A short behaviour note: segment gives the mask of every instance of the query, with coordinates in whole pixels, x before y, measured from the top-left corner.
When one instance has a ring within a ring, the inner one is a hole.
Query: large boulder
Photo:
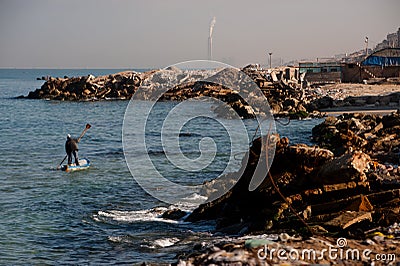
[[[313,180],[319,184],[328,184],[347,183],[353,181],[358,182],[367,181],[366,173],[369,169],[370,164],[371,160],[370,156],[360,151],[355,151],[342,155],[342,156],[324,164],[320,169]]]

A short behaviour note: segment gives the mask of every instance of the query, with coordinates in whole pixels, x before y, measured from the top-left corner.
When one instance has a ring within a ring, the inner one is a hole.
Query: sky
[[[0,68],[159,68],[188,60],[207,59],[209,27],[211,20],[215,15],[216,21],[213,33],[213,60],[220,61],[238,67],[242,67],[250,63],[269,64],[269,52],[272,52],[272,61],[274,65],[282,61],[327,57],[343,53],[350,53],[364,48],[365,36],[369,37],[369,45],[373,47],[384,39],[388,33],[396,32],[400,26],[400,0],[272,0],[203,0],[199,1],[183,0],[64,0],[0,0]]]

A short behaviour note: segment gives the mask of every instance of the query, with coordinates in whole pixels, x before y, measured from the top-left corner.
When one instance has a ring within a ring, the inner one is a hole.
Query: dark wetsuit
[[[68,164],[72,164],[72,155],[74,156],[76,165],[79,165],[78,156],[78,139],[68,138],[65,144],[65,149],[68,156]]]

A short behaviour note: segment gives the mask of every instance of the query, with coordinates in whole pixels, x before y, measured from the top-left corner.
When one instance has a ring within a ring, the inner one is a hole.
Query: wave
[[[108,240],[115,243],[130,243],[128,244],[132,243],[131,239],[127,236],[110,236],[109,235]]]
[[[138,222],[159,222],[175,224],[186,224],[190,223],[182,220],[174,220],[163,218],[161,217],[164,212],[174,208],[158,207],[156,208],[148,209],[144,210],[132,211],[128,211],[114,210],[104,211],[100,210],[95,214],[93,215],[93,219],[98,222],[106,222],[109,220],[119,222],[129,223]]]
[[[170,238],[165,238],[157,239],[153,241],[153,245],[152,245],[155,249],[158,245],[158,247],[167,247],[171,246],[180,241],[178,238],[174,237]]]
[[[166,238],[161,238],[153,240],[148,240],[144,239],[140,246],[143,247],[152,249],[169,247],[174,245],[181,240],[176,237],[164,237]],[[123,236],[110,236],[109,235],[108,240],[114,243],[123,244],[133,244],[135,240],[130,236],[126,235],[121,235]]]

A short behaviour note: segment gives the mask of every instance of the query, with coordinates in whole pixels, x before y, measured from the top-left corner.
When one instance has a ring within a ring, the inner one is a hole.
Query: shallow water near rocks
[[[2,215],[0,223],[0,261],[7,264],[83,264],[87,263],[100,264],[155,262],[173,262],[177,253],[193,246],[194,242],[214,239],[212,223],[190,223],[159,218],[162,212],[172,207],[155,199],[147,193],[135,182],[126,165],[122,144],[122,125],[127,101],[70,102],[18,99],[13,98],[40,87],[44,81],[35,79],[42,76],[73,76],[93,74],[98,75],[115,73],[120,70],[41,70],[37,69],[29,70],[0,69],[0,208]],[[189,175],[177,169],[171,169],[167,161],[156,130],[149,134],[149,152],[153,161],[158,163],[158,169],[172,179],[187,184],[200,184],[224,170],[229,153],[229,142],[223,127],[205,118],[188,124],[181,135],[183,151],[188,157],[199,156],[198,141],[205,136],[216,139],[218,150],[216,161],[204,172]],[[56,167],[64,157],[64,141],[68,133],[78,137],[87,122],[92,125],[80,144],[79,156],[90,158],[92,165],[89,170],[71,173],[56,171]],[[290,121],[289,127],[276,123],[278,132],[283,136],[288,136],[292,143],[310,143],[311,128],[322,120]],[[251,138],[256,127],[255,120],[244,120]],[[162,113],[170,110],[175,103],[162,103],[157,106]],[[150,122],[156,127],[162,125],[162,116],[154,116]],[[197,108],[211,109],[207,103],[195,103]],[[180,205],[182,209],[189,211],[194,206]],[[237,169],[240,165],[240,153],[237,157]],[[192,195],[196,201],[198,195]],[[237,124],[241,121],[230,121]]]

